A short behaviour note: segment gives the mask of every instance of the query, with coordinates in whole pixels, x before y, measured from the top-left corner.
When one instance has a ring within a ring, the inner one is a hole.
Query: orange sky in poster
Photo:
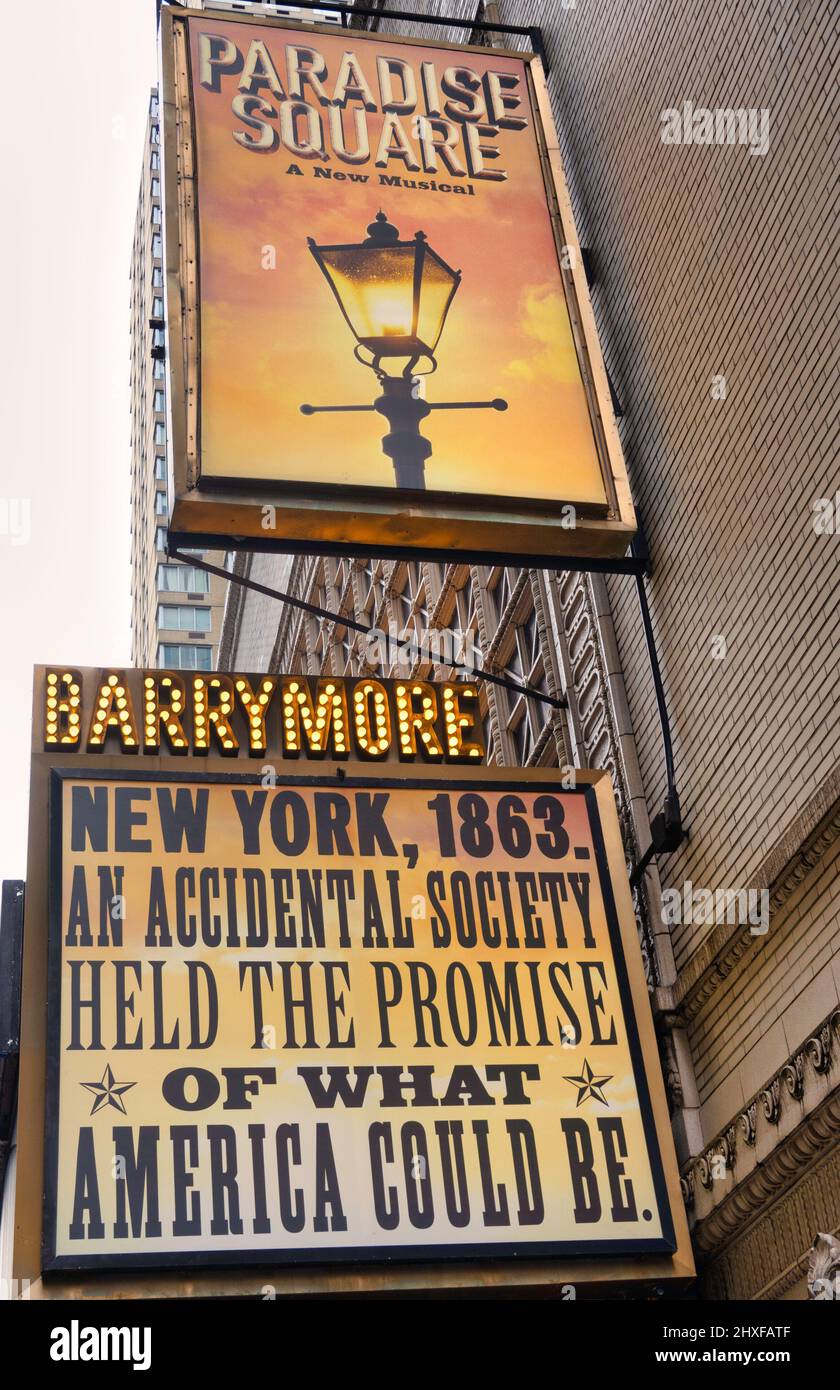
[[[440,257],[463,274],[438,347],[438,371],[425,380],[429,402],[506,398],[508,412],[435,411],[421,427],[434,446],[426,468],[426,486],[435,491],[598,502],[606,501],[557,261],[522,62],[474,50],[462,58],[480,77],[489,70],[518,74],[527,130],[499,130],[497,167],[508,171],[505,182],[411,173],[396,159],[382,172],[371,161],[364,166],[296,159],[284,146],[259,154],[240,147],[232,133],[246,128],[230,107],[239,90],[240,76],[222,72],[217,93],[198,82],[199,33],[229,36],[245,56],[252,40],[265,42],[287,91],[286,44],[311,44],[327,61],[326,90],[331,93],[342,56],[349,48],[357,57],[378,103],[376,55],[395,54],[418,71],[421,61],[434,61],[439,77],[462,53],[257,25],[207,19],[190,21],[200,217],[202,470],[207,475],[392,487],[393,465],[380,449],[386,423],[375,414],[300,415],[300,404],[370,404],[379,392],[374,374],[353,359],[354,340],[307,245],[308,235],[323,244],[359,241],[380,207],[406,240],[421,228]],[[473,185],[474,196],[381,186],[379,173]],[[369,175],[366,183],[314,177],[317,167]],[[380,109],[367,115],[372,153],[376,151],[383,118]],[[265,247],[275,247],[276,269],[264,269]],[[352,102],[344,119],[352,141]],[[264,88],[259,95],[276,106],[278,99]],[[410,134],[413,116],[399,118]],[[294,163],[303,175],[287,173]]]

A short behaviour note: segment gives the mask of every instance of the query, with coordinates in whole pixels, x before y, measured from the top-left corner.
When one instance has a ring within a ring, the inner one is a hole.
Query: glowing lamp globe
[[[308,238],[309,248],[328,282],[344,318],[357,340],[357,350],[366,349],[374,360],[364,363],[378,370],[381,359],[401,357],[416,360],[428,356],[434,365],[434,354],[461,277],[428,244],[422,231],[409,241],[400,240],[397,228],[390,224],[381,210],[367,229],[368,235],[361,243],[323,246]]]

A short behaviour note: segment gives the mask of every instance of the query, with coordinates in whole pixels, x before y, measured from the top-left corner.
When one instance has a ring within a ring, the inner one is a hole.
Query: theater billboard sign
[[[198,12],[167,6],[162,12],[162,136],[170,427],[170,533],[175,544],[224,543],[241,548],[399,554],[601,559],[623,556],[637,527],[539,59],[530,54],[439,44],[245,14]]]
[[[49,1298],[105,1289],[111,1293],[257,1293],[261,1287],[319,1290],[353,1288],[634,1285],[639,1291],[688,1281],[692,1267],[664,1091],[609,775],[487,767],[473,684],[162,671],[103,671],[56,665],[35,670],[14,1275]]]

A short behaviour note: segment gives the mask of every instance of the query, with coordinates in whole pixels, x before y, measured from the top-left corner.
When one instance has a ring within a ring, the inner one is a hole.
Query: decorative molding
[[[779,1075],[773,1080],[759,1094],[758,1099],[761,1103],[765,1118],[771,1125],[777,1125],[780,1117],[781,1103],[781,1084]]]
[[[763,1160],[755,1163],[759,1115],[767,1127],[780,1128],[790,1107],[799,1106],[811,1078],[824,1078],[833,1065],[840,1068],[840,1007],[836,1008],[758,1093],[739,1112],[702,1153],[685,1164],[682,1175],[683,1198],[690,1212],[697,1213],[697,1182],[707,1193],[713,1190],[717,1159],[723,1158],[727,1172],[734,1169],[741,1147],[751,1150],[755,1167],[733,1188],[729,1190],[718,1205],[698,1217],[692,1233],[696,1248],[703,1252],[715,1251],[749,1220],[763,1210],[774,1197],[825,1150],[836,1145],[840,1124],[840,1088],[836,1089],[786,1137],[782,1138]]]
[[[708,1216],[694,1226],[692,1237],[696,1250],[705,1255],[718,1252],[753,1219],[764,1214],[773,1200],[793,1186],[814,1161],[837,1149],[837,1136],[840,1123],[840,1093],[835,1092],[823,1105],[803,1122],[801,1126],[760,1165]]]
[[[802,1297],[806,1295],[809,1264],[813,1254],[815,1229],[840,1225],[840,1147],[835,1143],[828,1152],[797,1172],[759,1217],[742,1223],[725,1246],[705,1257],[698,1250],[701,1296],[705,1299],[775,1301],[786,1296],[795,1285],[800,1284]]]
[[[551,623],[547,608],[548,597],[546,586],[539,571],[531,571],[531,586],[535,613],[540,635],[540,642],[548,691],[553,698],[565,699],[558,663],[557,653],[551,638]],[[568,749],[564,735],[562,748],[558,747],[561,765],[568,764]],[[564,726],[565,722],[559,710],[553,710],[551,717],[557,726]]]
[[[556,582],[560,635],[566,646],[571,685],[569,696],[575,699],[585,757],[582,765],[603,768],[609,772],[615,792],[619,822],[629,874],[640,856],[611,701],[611,682],[606,670],[591,575],[570,570],[558,575]],[[656,957],[644,888],[640,883],[633,895],[634,905],[646,979],[650,990],[657,985]],[[666,1078],[669,1070],[666,1059]]]
[[[810,858],[813,844],[824,839],[823,851],[829,847],[837,837],[840,818],[840,768],[840,764],[834,767],[759,866],[756,877],[756,886],[768,888],[788,897],[812,866]],[[797,862],[803,859],[807,860],[802,874],[796,875]]]
[[[696,1165],[693,1165],[684,1172],[680,1179],[681,1193],[684,1204],[689,1214],[694,1210],[695,1202],[695,1181]]]
[[[743,1141],[750,1148],[755,1147],[757,1135],[756,1130],[757,1102],[752,1100],[739,1115],[737,1123],[741,1130]]]
[[[684,1104],[684,1092],[677,1054],[673,1036],[673,1018],[657,1018],[657,1027],[661,1064],[666,1086],[666,1091],[672,1111],[681,1109]]]
[[[433,603],[428,603],[428,611],[429,625],[433,627],[447,627],[451,625],[451,617],[456,608],[456,591],[471,578],[469,566],[448,564],[443,567],[443,574],[440,589]],[[429,581],[427,575],[427,594]]]
[[[818,1075],[823,1075],[830,1069],[832,1052],[832,1022],[835,1016],[832,1014],[832,1020],[827,1020],[816,1035],[812,1036],[806,1044],[809,1059],[814,1070]]]
[[[823,1300],[826,1296],[826,1286],[831,1287],[840,1276],[840,1241],[831,1233],[817,1232],[808,1260],[807,1281],[809,1296],[812,1300]]]

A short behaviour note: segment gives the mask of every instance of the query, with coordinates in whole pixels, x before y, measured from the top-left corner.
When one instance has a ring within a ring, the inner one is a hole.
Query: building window
[[[333,572],[334,576],[333,586],[336,594],[336,602],[332,606],[337,607],[340,602],[349,573],[348,563],[342,559],[338,559],[333,562],[334,566]]]
[[[152,329],[152,344],[154,349],[165,349],[165,343],[164,330],[160,328]]]
[[[159,205],[153,205],[152,212],[152,223],[156,225],[161,223],[161,210]]]
[[[462,663],[474,665],[479,667],[483,664],[482,660],[475,587],[472,577],[469,577],[460,589],[455,590],[455,605],[450,623],[456,629],[457,637],[453,645],[455,659]]]
[[[167,528],[160,525],[156,527],[155,538],[155,545],[156,549],[165,553],[167,545]]]
[[[158,481],[166,481],[166,461],[164,456],[158,455],[155,458],[155,479]]]
[[[548,685],[540,642],[536,613],[532,606],[529,615],[511,628],[509,641],[505,643],[504,674],[519,682],[548,694]],[[533,697],[517,695],[513,692],[504,692],[508,711],[505,722],[518,765],[525,766],[549,716],[549,707]]]
[[[163,283],[162,268],[158,266],[153,267],[152,280],[152,288],[163,288]]]
[[[157,516],[168,517],[167,497],[165,491],[157,491],[155,494],[155,513]]]
[[[158,413],[162,413],[165,408],[165,396],[163,390],[155,390],[154,395],[153,410]]]
[[[512,595],[513,589],[518,581],[520,570],[503,568],[498,571],[494,582],[490,584],[495,612],[496,626],[500,623]]]
[[[363,597],[362,602],[362,611],[369,621],[373,624],[385,594],[386,583],[384,562],[377,560],[367,560],[361,574],[361,580]]]
[[[159,144],[159,125],[152,125],[150,135],[150,140],[152,144]]]
[[[151,197],[160,198],[160,179],[155,177],[151,181]]]
[[[424,648],[429,636],[428,611],[425,592],[425,585],[421,568],[416,561],[406,563],[406,577],[403,589],[397,599],[398,619],[398,636],[405,641],[413,641],[418,645],[417,658],[422,661],[429,660]]]
[[[466,580],[461,588],[455,591],[455,608],[454,615],[457,621],[457,626],[461,632],[473,631],[477,635],[478,626],[475,599],[475,591],[472,576]]]
[[[209,645],[201,645],[160,643],[158,647],[158,666],[184,670],[196,670],[205,671],[211,669],[212,649]]]
[[[160,168],[160,157],[158,151],[153,151],[151,155],[151,170],[156,173]]]
[[[180,605],[160,604],[158,608],[158,628],[166,630],[209,632],[211,627],[211,608],[197,605]]]
[[[163,359],[157,357],[154,361],[153,376],[155,380],[160,380],[164,378],[165,372],[165,367]]]
[[[167,564],[159,564],[157,574],[157,587],[160,592],[180,592],[202,594],[209,592],[209,577],[206,572],[189,565]]]
[[[162,238],[160,233],[154,233],[152,240],[152,254],[154,258],[159,259],[162,257]]]
[[[355,641],[355,633],[347,627],[343,627],[334,634],[332,645],[332,660],[335,670],[335,674],[348,675],[353,674],[353,661]]]
[[[160,421],[155,423],[154,438],[154,443],[157,445],[165,445],[166,441],[166,434],[165,425]]]
[[[155,296],[153,300],[153,307],[151,317],[161,319],[164,315],[163,299],[159,296]]]

